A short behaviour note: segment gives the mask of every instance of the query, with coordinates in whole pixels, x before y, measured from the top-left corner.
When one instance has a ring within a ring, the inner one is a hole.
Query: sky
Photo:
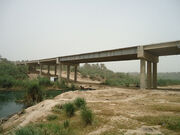
[[[180,40],[180,0],[0,0],[0,55],[14,61],[15,60],[31,60],[54,57],[105,50],[140,45],[178,40]],[[180,72],[180,55],[176,56],[172,56],[160,57],[158,65],[158,72]],[[139,72],[139,60],[129,61],[107,62],[105,63],[108,68],[114,71],[123,72]]]

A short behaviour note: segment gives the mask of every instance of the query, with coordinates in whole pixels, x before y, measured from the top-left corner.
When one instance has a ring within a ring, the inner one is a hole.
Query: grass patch
[[[169,116],[166,115],[162,116],[147,116],[137,117],[136,119],[140,121],[145,122],[151,125],[161,125],[161,126],[170,130],[176,131],[180,131],[180,116]]]
[[[70,103],[67,103],[63,105],[63,109],[64,109],[66,114],[68,117],[72,117],[73,116],[75,112],[75,108],[73,104],[74,103],[68,102]]]
[[[30,106],[42,101],[44,97],[44,93],[39,84],[38,81],[34,80],[31,81],[30,80],[27,86],[26,94],[24,100],[25,104],[27,105],[25,106]]]
[[[81,98],[79,97],[75,99],[74,102],[75,106],[78,108],[85,107],[86,106],[86,102],[84,98]]]
[[[89,109],[85,107],[81,110],[81,118],[86,125],[90,124],[91,125],[93,121],[93,115],[92,110]]]
[[[54,112],[59,113],[62,111],[63,107],[62,105],[58,104],[56,105],[52,108],[53,113]]]
[[[73,135],[72,130],[70,129],[65,129],[62,124],[61,126],[59,123],[42,123],[38,124],[35,124],[26,126],[19,129],[15,131],[15,135]]]
[[[47,118],[47,120],[51,121],[57,119],[59,117],[56,115],[51,114],[53,115],[48,115]]]
[[[69,120],[65,120],[63,124],[64,128],[68,128],[70,125],[70,124]]]
[[[3,131],[3,128],[0,124],[0,133],[4,132]]]
[[[180,112],[180,106],[178,105],[171,105],[165,104],[167,105],[161,104],[157,104],[155,105],[151,105],[150,108],[151,108],[158,111],[165,111],[176,112]]]

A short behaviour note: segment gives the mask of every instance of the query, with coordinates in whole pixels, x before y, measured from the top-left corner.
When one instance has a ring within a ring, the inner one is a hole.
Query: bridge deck
[[[128,60],[132,60],[139,59],[137,56],[139,46],[133,46],[135,47],[122,48],[118,49],[110,50],[95,52],[81,54],[66,56],[59,57],[53,58],[43,59],[31,61],[28,61],[27,64],[37,64],[41,63],[44,64],[56,64],[58,58],[59,62],[66,63],[78,63],[97,62],[116,61]],[[147,45],[142,45],[144,50],[145,51],[155,56],[159,56],[174,55],[180,54],[180,39],[179,41],[167,42],[163,43],[159,43]]]

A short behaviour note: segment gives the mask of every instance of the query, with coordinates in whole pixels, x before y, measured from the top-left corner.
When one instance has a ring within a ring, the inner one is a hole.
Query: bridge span
[[[49,74],[50,66],[54,66],[55,75],[57,75],[57,70],[58,72],[58,81],[60,81],[62,77],[61,75],[62,73],[62,65],[66,65],[67,67],[67,80],[69,80],[70,74],[70,66],[74,66],[74,81],[77,81],[77,67],[80,63],[101,62],[115,61],[134,60],[140,60],[140,88],[143,89],[157,88],[157,64],[159,61],[159,57],[161,56],[174,55],[179,55],[180,53],[180,40],[178,41],[166,42],[147,45],[140,45],[132,47],[122,48],[118,49],[101,51],[97,52],[86,53],[73,55],[56,57],[55,58],[51,58],[36,60],[28,61],[24,63],[18,63],[21,64],[26,64],[28,65],[30,69],[37,69],[34,67],[39,66],[40,69],[39,74],[42,75],[42,69],[43,65],[47,65],[48,67],[48,72]],[[146,71],[146,64],[147,66],[147,74]]]

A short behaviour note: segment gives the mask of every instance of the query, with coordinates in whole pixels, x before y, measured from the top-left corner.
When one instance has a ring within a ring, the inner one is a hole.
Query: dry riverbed
[[[82,97],[86,99],[88,107],[92,109],[95,115],[95,122],[91,126],[85,127],[75,118],[79,116],[78,111],[75,116],[71,121],[75,128],[79,129],[79,134],[84,135],[119,135],[123,134],[128,135],[135,135],[133,134],[142,135],[147,135],[151,134],[156,135],[166,134],[175,135],[180,135],[180,130],[175,126],[180,126],[180,92],[176,91],[150,90],[140,90],[120,88],[114,88],[109,87],[101,89],[88,91],[81,91],[67,92],[57,96],[53,99],[44,101],[38,104],[33,106],[26,109],[24,114],[17,114],[13,116],[6,122],[2,126],[5,131],[9,131],[16,128],[26,125],[30,123],[47,122],[46,118],[48,115],[53,113],[52,108],[57,104],[63,104],[66,102],[74,100],[77,97]],[[59,123],[65,119],[60,116],[59,117]],[[77,127],[74,125],[78,125]]]

